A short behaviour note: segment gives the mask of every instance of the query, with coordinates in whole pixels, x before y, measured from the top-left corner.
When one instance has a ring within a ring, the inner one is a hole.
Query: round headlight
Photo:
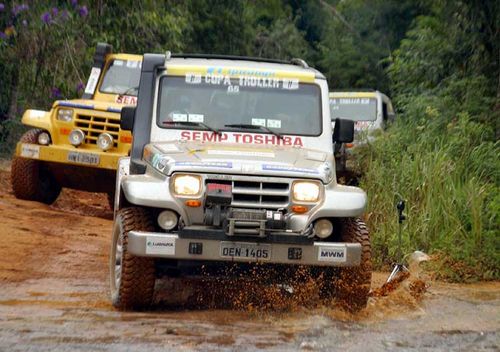
[[[316,221],[314,225],[314,234],[320,238],[322,239],[326,238],[332,234],[333,228],[332,222],[326,219],[321,219],[317,221]]]
[[[78,146],[82,144],[85,138],[85,136],[84,132],[78,129],[74,129],[76,130],[72,130],[69,135],[69,140],[70,144],[74,146]]]
[[[160,227],[166,230],[170,230],[174,228],[177,224],[178,219],[176,213],[170,210],[165,210],[160,213],[157,220]]]
[[[179,175],[174,177],[174,193],[178,195],[196,195],[200,192],[201,188],[201,181],[200,177],[192,175]]]
[[[57,119],[61,121],[68,122],[72,121],[73,111],[72,109],[59,109],[57,113]]]
[[[46,132],[41,132],[38,136],[38,143],[42,145],[48,145],[50,142],[50,135]]]
[[[320,193],[320,188],[318,183],[305,181],[295,182],[292,189],[293,200],[298,201],[314,202],[318,201]]]
[[[102,149],[104,151],[106,151],[112,148],[114,143],[113,142],[113,137],[108,133],[102,133],[98,136],[97,143],[98,147]]]

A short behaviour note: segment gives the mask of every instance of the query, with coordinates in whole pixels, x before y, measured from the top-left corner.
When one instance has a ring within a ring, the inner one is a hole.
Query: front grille
[[[77,114],[75,120],[75,126],[83,131],[85,135],[85,143],[90,144],[96,144],[98,136],[104,132],[109,133],[113,137],[114,143],[114,147],[117,147],[118,141],[118,137],[120,125],[120,120],[119,116],[111,118],[92,115],[85,115]]]
[[[265,181],[241,179],[236,177],[232,180],[211,180],[209,179],[205,182],[210,183],[228,184],[232,186],[232,192],[233,196],[231,204],[232,207],[270,209],[286,208],[289,204],[290,181],[284,179],[273,181],[269,181],[267,178]]]

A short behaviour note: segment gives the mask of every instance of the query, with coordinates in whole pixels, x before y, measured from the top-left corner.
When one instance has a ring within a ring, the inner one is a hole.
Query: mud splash
[[[500,283],[484,283],[473,285],[455,285],[437,282],[407,279],[390,288],[382,288],[389,273],[374,273],[372,283],[373,293],[366,309],[354,314],[344,310],[333,300],[319,298],[320,284],[305,272],[299,272],[290,278],[283,274],[278,284],[273,275],[258,268],[249,278],[244,278],[234,269],[223,280],[207,272],[201,279],[158,280],[158,293],[153,310],[142,312],[120,312],[112,309],[108,295],[107,266],[111,226],[105,196],[65,191],[56,204],[50,207],[41,204],[16,200],[9,189],[8,172],[0,171],[0,305],[0,350],[17,351],[33,350],[170,351],[185,350],[206,351],[315,350],[374,351],[397,350],[471,350],[498,351],[500,338]],[[170,303],[191,297],[191,307]]]

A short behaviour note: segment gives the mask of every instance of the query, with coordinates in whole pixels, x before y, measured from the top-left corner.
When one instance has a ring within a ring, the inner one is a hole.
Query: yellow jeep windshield
[[[110,62],[107,70],[104,75],[99,91],[103,93],[126,95],[137,96],[139,85],[142,62],[138,60],[131,60],[115,59]]]
[[[321,94],[319,86],[315,84],[298,82],[298,79],[289,79],[246,77],[232,78],[225,76],[213,76],[208,79],[188,76],[166,76],[161,79],[158,115],[158,125],[163,128],[190,129],[206,129],[206,125],[218,130],[252,130],[257,133],[266,133],[267,128],[281,134],[316,136],[321,134]]]

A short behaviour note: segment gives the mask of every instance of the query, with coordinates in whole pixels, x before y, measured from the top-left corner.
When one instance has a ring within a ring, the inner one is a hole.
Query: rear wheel
[[[364,222],[358,218],[347,218],[342,220],[342,241],[348,243],[360,243],[362,247],[361,250],[361,261],[359,266],[341,268],[339,277],[336,283],[336,298],[347,308],[353,311],[357,311],[366,307],[369,295],[371,284],[372,269],[371,252],[371,245],[368,228]]]
[[[12,161],[11,172],[11,183],[14,194],[17,198],[26,200],[37,201],[47,204],[52,204],[57,198],[61,191],[61,187],[45,164],[41,160],[29,159],[15,156]],[[33,129],[26,132],[21,138],[19,142],[33,144],[38,144],[38,135],[43,131],[39,129]]]
[[[151,231],[155,230],[152,220],[149,214],[145,209],[136,207],[122,209],[117,212],[113,227],[113,235],[110,259],[110,282],[112,303],[116,308],[124,310],[145,308],[151,304],[153,298],[155,281],[155,269],[154,260],[150,258],[134,256],[128,252],[128,232],[132,230]]]

